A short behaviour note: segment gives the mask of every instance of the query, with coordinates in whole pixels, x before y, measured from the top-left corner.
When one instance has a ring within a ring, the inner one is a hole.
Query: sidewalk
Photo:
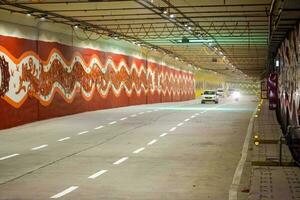
[[[279,123],[277,121],[275,111],[269,110],[267,99],[257,108],[257,114],[254,121],[253,128],[253,133],[251,143],[249,147],[249,152],[248,159],[250,167],[246,170],[250,171],[249,175],[250,175],[248,183],[249,193],[248,200],[291,200],[300,199],[300,168],[295,166],[294,162],[287,145],[282,143],[281,160],[280,162],[280,138],[282,134]]]

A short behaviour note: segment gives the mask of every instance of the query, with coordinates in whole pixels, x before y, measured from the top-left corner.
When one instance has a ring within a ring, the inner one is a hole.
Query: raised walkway
[[[241,189],[241,192],[249,193],[245,199],[245,195],[240,195],[238,199],[259,200],[291,200],[300,199],[300,168],[296,166],[291,155],[287,145],[281,137],[283,136],[279,123],[277,121],[275,111],[269,110],[267,100],[265,100],[258,105],[258,106],[253,125],[253,133],[251,143],[249,146],[249,152],[247,160],[248,162],[248,167],[244,173],[247,177],[248,172],[248,183],[244,180],[244,185]],[[280,149],[280,140],[282,144]]]

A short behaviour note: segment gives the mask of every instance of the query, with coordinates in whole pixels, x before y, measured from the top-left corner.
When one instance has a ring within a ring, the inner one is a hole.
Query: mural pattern
[[[73,104],[76,98],[80,98],[87,102],[94,101],[98,103],[92,102],[93,106],[88,108],[88,110],[93,110],[118,106],[123,106],[135,104],[194,99],[194,79],[193,74],[182,70],[175,69],[155,63],[128,56],[98,51],[96,50],[72,47],[55,43],[50,43],[38,41],[30,41],[29,48],[24,48],[23,44],[28,42],[23,39],[11,38],[7,37],[6,41],[0,38],[0,84],[0,91],[1,99],[0,106],[10,107],[22,113],[22,107],[29,102],[35,101],[39,107],[61,107],[61,104]],[[11,42],[16,43],[21,43],[20,50],[12,51]],[[119,99],[117,105],[109,105],[103,101],[111,101]],[[69,112],[63,113],[57,115],[54,113],[47,117],[41,117],[46,118],[70,114]],[[64,101],[57,102],[58,95]],[[38,112],[36,121],[41,119]],[[0,126],[1,129],[11,125]],[[79,109],[79,113],[87,109]],[[0,116],[6,115],[5,114],[0,111]],[[154,100],[148,101],[151,96]],[[105,106],[100,105],[102,101]]]

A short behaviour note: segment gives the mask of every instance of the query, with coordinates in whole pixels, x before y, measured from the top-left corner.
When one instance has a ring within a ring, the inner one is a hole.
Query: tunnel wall
[[[101,50],[101,48],[83,48],[84,45],[67,45],[57,40],[47,41],[21,38],[20,34],[10,35],[1,35],[1,27],[0,30],[0,120],[0,129],[3,129],[40,120],[83,112],[117,107],[144,104],[190,100],[195,98],[194,83],[194,78],[191,72],[171,66],[163,62],[158,62],[154,59]]]

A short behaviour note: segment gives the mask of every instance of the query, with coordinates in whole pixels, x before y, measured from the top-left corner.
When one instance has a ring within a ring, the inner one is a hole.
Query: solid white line
[[[90,131],[81,131],[83,132],[79,132],[78,135],[80,135],[88,133]]]
[[[127,119],[127,117],[125,117],[123,118],[119,119],[122,121]]]
[[[190,120],[188,117],[187,119],[183,120],[186,122]]]
[[[134,115],[131,115],[131,117],[136,117],[136,114],[132,114]]]
[[[180,123],[176,125],[179,127],[181,126],[185,123]]]
[[[59,193],[55,195],[50,197],[50,198],[54,199],[59,198],[77,189],[79,187],[77,186],[72,186]]]
[[[102,126],[99,126],[93,129],[97,130],[103,128],[105,126],[100,125]]]
[[[88,177],[88,179],[94,179],[103,174],[107,172],[107,170],[102,170]]]
[[[150,141],[147,145],[152,145],[158,141],[154,139],[155,140]]]
[[[229,190],[229,200],[237,200],[238,192],[237,193],[238,189],[240,183],[243,170],[247,157],[249,145],[251,138],[253,130],[254,117],[256,113],[256,111],[254,111],[252,115],[248,126],[247,133],[247,134],[245,138],[242,151],[242,155],[240,160],[235,171],[231,186]]]
[[[66,138],[62,138],[58,140],[57,141],[61,142],[67,140],[71,138],[69,137],[64,137]]]
[[[45,144],[37,147],[35,147],[30,150],[38,150],[44,148],[48,146],[49,145]]]
[[[145,114],[144,113],[144,112],[140,112],[139,115]]]
[[[177,127],[174,127],[169,130],[170,132],[175,131]]]
[[[118,122],[115,121],[113,121],[108,124],[112,125],[116,123]]]
[[[163,137],[167,135],[169,133],[164,133],[159,136],[162,137]]]
[[[146,149],[143,147],[141,148],[140,148],[134,151],[133,153],[136,154]]]
[[[118,165],[127,160],[128,158],[129,157],[124,157],[118,160],[113,163],[114,165]]]
[[[0,161],[3,160],[14,157],[19,155],[21,154],[16,154],[18,153],[14,154],[13,154],[3,157],[0,158]]]

